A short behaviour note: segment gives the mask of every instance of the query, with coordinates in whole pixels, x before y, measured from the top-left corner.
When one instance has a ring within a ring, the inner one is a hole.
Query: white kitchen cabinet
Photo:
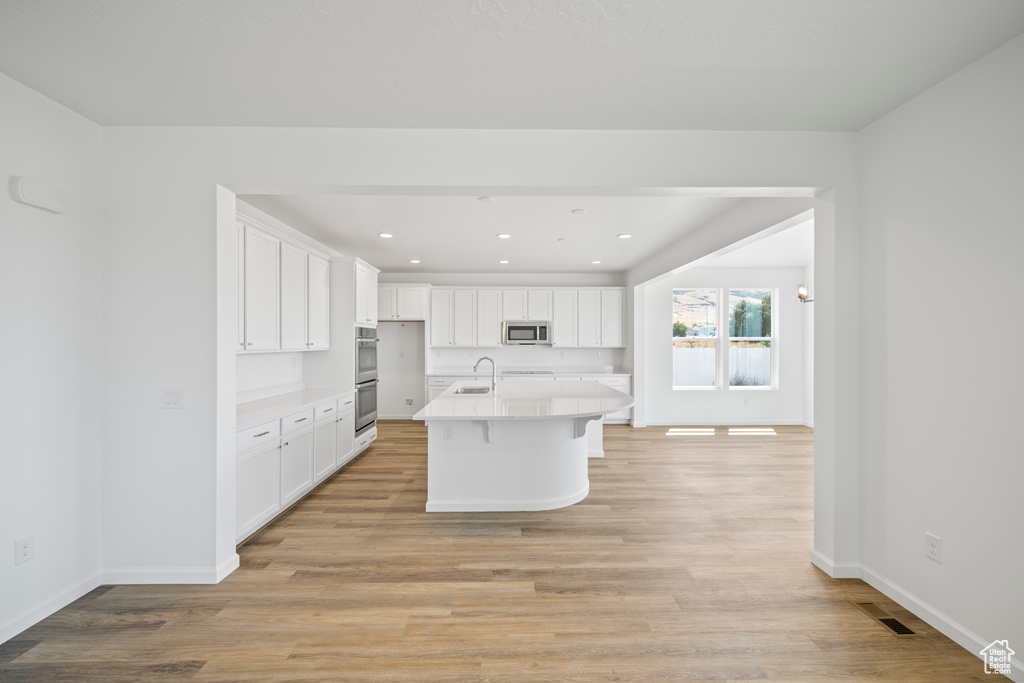
[[[236,459],[236,540],[241,541],[268,521],[280,510],[280,458],[279,441],[276,437],[269,443],[238,455]]]
[[[430,326],[430,344],[434,347],[450,346],[453,342],[452,335],[453,313],[453,299],[454,293],[452,289],[435,289],[431,290],[430,299],[431,303],[430,312],[431,319]]]
[[[623,289],[580,289],[577,294],[577,343],[579,347],[620,347],[624,346],[623,321]]]
[[[425,286],[410,286],[378,285],[378,320],[425,320],[428,307],[428,296],[429,288]]]
[[[280,247],[280,349],[285,350],[307,350],[307,251],[287,242],[283,242]]]
[[[631,394],[630,390],[631,380],[630,376],[620,375],[596,375],[594,376],[581,376],[580,379],[584,381],[596,381],[603,385],[611,387],[626,394]],[[628,422],[631,416],[631,408],[613,413],[607,414],[604,418],[604,423],[623,423]]]
[[[329,261],[309,253],[307,264],[307,350],[324,350],[329,348],[330,344],[329,332],[330,328],[330,268]]]
[[[624,347],[623,320],[623,303],[624,294],[622,289],[603,289],[601,293],[601,345],[605,347]]]
[[[280,321],[279,308],[280,266],[279,259],[281,240],[247,226],[245,230],[244,261],[244,305],[245,351],[275,350],[279,348]]]
[[[355,420],[354,403],[354,397],[339,399],[339,413],[336,419],[336,463],[339,468],[348,462],[356,455],[354,427]]]
[[[245,351],[245,226],[240,222],[236,222],[236,238],[237,292],[237,341],[236,350]]]
[[[481,347],[497,347],[501,345],[501,325],[502,321],[501,314],[502,309],[501,302],[502,291],[482,289],[476,292],[477,299],[476,314],[476,346]]]
[[[523,320],[538,321],[550,321],[552,314],[552,290],[536,289],[508,289],[502,291],[502,320],[507,321]]]
[[[281,445],[281,503],[285,508],[300,498],[313,485],[313,463],[314,429],[311,425],[304,429],[282,436]]]
[[[453,346],[477,346],[477,294],[476,290],[457,289],[453,291]]]
[[[377,323],[377,276],[378,271],[361,262],[357,261],[355,265],[355,325],[375,327]]]
[[[336,469],[337,461],[337,440],[338,436],[336,422],[338,416],[337,401],[332,401],[315,407],[313,458],[313,482],[318,483],[324,479]]]
[[[477,332],[476,290],[468,289],[445,289],[431,290],[431,346],[476,346]]]
[[[552,299],[552,345],[557,346],[572,347],[577,346],[577,290],[570,289],[553,290]]]

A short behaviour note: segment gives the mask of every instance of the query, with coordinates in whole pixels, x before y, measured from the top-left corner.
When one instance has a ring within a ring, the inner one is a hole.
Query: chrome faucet
[[[473,367],[473,371],[476,372],[480,363],[486,360],[491,362],[492,366],[491,391],[496,393],[496,368],[494,360],[490,357],[484,356],[479,359]]]

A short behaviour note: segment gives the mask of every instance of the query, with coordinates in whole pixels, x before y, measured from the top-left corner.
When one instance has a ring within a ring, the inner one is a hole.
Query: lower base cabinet
[[[276,440],[270,444],[238,456],[236,462],[236,525],[238,538],[243,538],[259,528],[280,510],[280,453],[279,444]]]
[[[376,428],[365,430],[357,440],[354,430],[355,417],[353,394],[340,397],[237,432],[236,445],[236,542],[242,542],[368,447],[376,437]]]
[[[287,506],[302,496],[311,486],[313,482],[313,449],[314,431],[311,427],[282,437],[281,450],[281,493],[282,505]]]

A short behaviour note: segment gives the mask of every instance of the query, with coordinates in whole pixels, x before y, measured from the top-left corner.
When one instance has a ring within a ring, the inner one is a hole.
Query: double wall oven
[[[373,328],[357,327],[355,331],[356,361],[356,371],[355,430],[357,434],[373,426],[377,416],[377,385],[378,381],[377,362],[377,331]]]

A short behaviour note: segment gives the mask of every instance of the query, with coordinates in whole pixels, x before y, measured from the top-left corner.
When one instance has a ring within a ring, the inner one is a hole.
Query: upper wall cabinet
[[[355,265],[355,325],[373,327],[377,325],[378,314],[377,307],[378,303],[377,292],[378,271],[358,260]]]
[[[572,347],[577,346],[577,328],[578,324],[577,317],[577,289],[558,289],[553,291],[552,300],[552,345],[557,346]]]
[[[270,235],[246,226],[244,230],[244,253],[243,270],[244,292],[239,292],[239,296],[244,297],[244,324],[243,351],[277,350],[280,346],[279,292],[280,282],[280,240]]]
[[[394,320],[398,321],[405,320],[419,321],[426,320],[429,303],[429,287],[425,285],[396,285],[380,284],[377,291],[377,316],[379,321]]]
[[[552,291],[543,289],[507,289],[502,291],[502,320],[510,321],[517,320],[552,321]]]
[[[623,320],[623,310],[624,294],[622,289],[580,289],[577,294],[577,346],[582,347],[624,347]]]
[[[478,345],[478,331],[477,290],[468,289],[436,288],[431,290],[430,296],[431,306],[430,343],[432,347],[455,346],[474,347]],[[496,311],[497,296],[494,302]]]
[[[238,350],[247,352],[282,350],[298,351],[327,349],[329,344],[329,267],[326,259],[298,244],[285,240],[266,231],[238,223],[239,249],[239,329]]]

